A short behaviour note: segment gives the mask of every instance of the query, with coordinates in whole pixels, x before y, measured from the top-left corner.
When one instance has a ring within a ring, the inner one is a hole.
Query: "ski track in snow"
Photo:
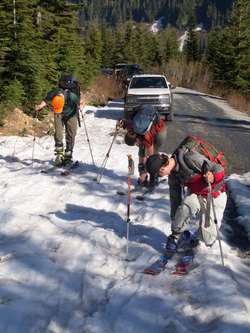
[[[100,183],[93,182],[112,142],[116,121],[123,113],[123,100],[117,100],[102,108],[86,107],[85,120],[96,167],[93,166],[83,124],[78,130],[73,158],[83,162],[67,177],[60,176],[61,169],[48,174],[42,174],[41,170],[51,167],[54,145],[53,137],[36,138],[33,168],[31,162],[33,138],[2,137],[0,141],[1,147],[1,162],[0,186],[1,190],[0,273],[0,332],[11,333],[44,332],[127,333],[226,332],[250,332],[250,302],[243,293],[249,289],[249,271],[243,261],[237,257],[237,251],[228,245],[226,239],[228,226],[222,226],[222,243],[226,266],[222,267],[218,241],[210,250],[201,244],[195,258],[198,266],[185,277],[171,276],[175,260],[158,276],[151,276],[143,273],[144,268],[155,261],[164,249],[166,237],[171,231],[169,194],[167,182],[159,186],[155,192],[143,202],[136,201],[136,193],[131,194],[131,205],[129,229],[128,261],[126,261],[127,231],[127,197],[115,194],[118,189],[126,190],[128,179],[128,153],[135,159],[135,174],[132,178],[132,184],[136,182],[137,174],[138,152],[136,147],[128,147],[124,144],[122,131],[118,134],[111,151]],[[197,219],[188,224],[191,232],[197,229]]]

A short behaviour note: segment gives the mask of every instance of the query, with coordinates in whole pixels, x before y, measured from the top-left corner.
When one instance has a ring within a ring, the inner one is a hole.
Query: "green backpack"
[[[220,164],[224,167],[226,175],[230,174],[231,170],[231,166],[227,158],[223,152],[219,151],[214,147],[207,142],[200,138],[195,137],[191,135],[189,135],[183,140],[179,146],[175,151],[174,154],[177,154],[179,149],[182,147],[187,147],[191,151],[195,150],[206,157],[212,162],[216,164]]]

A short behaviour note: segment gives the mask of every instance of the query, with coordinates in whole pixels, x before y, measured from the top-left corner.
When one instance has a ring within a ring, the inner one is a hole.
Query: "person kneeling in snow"
[[[164,154],[154,154],[147,159],[146,166],[149,173],[161,177],[169,175],[168,181],[170,193],[171,213],[170,211],[172,233],[168,237],[166,247],[166,251],[175,252],[177,249],[177,243],[191,218],[194,218],[199,212],[203,212],[197,233],[197,238],[208,246],[212,245],[215,241],[217,236],[217,228],[215,224],[212,204],[210,205],[211,198],[208,186],[209,182],[211,185],[218,227],[220,227],[227,200],[227,196],[225,190],[225,185],[223,181],[225,175],[225,171],[222,165],[210,162],[206,157],[195,151],[191,151],[184,147],[175,154],[170,157]],[[186,196],[182,201],[182,187],[185,186],[189,189]]]

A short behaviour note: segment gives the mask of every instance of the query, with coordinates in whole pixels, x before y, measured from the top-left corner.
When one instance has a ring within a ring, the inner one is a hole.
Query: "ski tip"
[[[155,271],[151,269],[146,269],[145,268],[144,273],[152,275],[157,275],[159,274]]]
[[[126,194],[126,193],[120,190],[118,190],[117,193],[118,194],[122,196]]]
[[[131,262],[134,261],[127,258],[124,260],[127,262]]]
[[[175,271],[171,272],[171,275],[178,276],[185,276],[189,273],[188,272],[178,271]]]

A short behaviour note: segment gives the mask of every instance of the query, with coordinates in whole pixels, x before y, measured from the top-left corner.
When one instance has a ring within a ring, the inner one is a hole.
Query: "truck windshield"
[[[135,77],[137,78],[133,78],[130,88],[167,88],[167,84],[164,78],[160,77]]]

